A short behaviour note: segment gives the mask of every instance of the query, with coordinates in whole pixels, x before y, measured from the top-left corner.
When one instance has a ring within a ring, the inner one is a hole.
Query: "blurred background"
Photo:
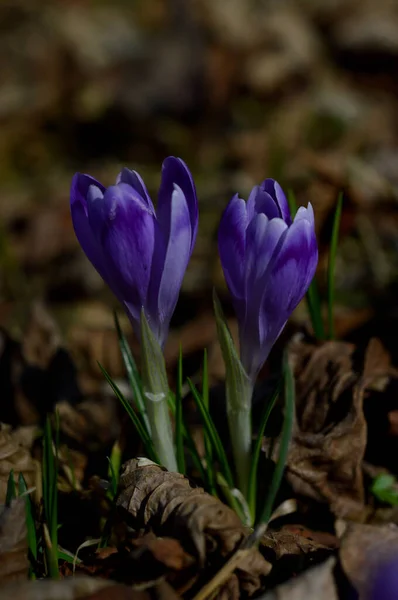
[[[380,335],[394,355],[395,344],[398,265],[398,2],[391,0],[4,0],[0,5],[0,324],[13,338],[23,340],[23,355],[43,367],[54,348],[66,343],[81,374],[78,388],[90,394],[101,377],[95,360],[101,360],[116,377],[124,373],[114,336],[112,310],[117,304],[83,254],[75,238],[69,212],[69,186],[75,171],[88,172],[106,185],[113,183],[122,165],[139,171],[156,199],[162,160],[170,154],[184,158],[194,175],[200,203],[200,226],[197,244],[184,283],[167,351],[168,365],[174,366],[180,338],[187,356],[215,344],[214,324],[211,315],[211,290],[214,285],[224,295],[223,277],[216,256],[216,233],[221,212],[234,192],[246,198],[252,186],[270,176],[295,193],[299,203],[314,203],[321,252],[318,277],[322,291],[331,227],[338,192],[344,191],[344,205],[336,273],[337,295],[336,319],[338,335],[347,337]],[[214,353],[211,366],[215,378],[223,376],[221,360]],[[304,304],[294,317],[304,323],[308,320]],[[1,347],[3,372],[7,346],[5,334]],[[75,389],[58,395],[78,395]]]

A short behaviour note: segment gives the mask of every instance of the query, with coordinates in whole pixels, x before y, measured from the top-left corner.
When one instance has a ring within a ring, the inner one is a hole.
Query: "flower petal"
[[[245,264],[246,230],[248,223],[245,201],[236,194],[230,201],[223,214],[220,222],[218,234],[218,246],[220,259],[227,285],[231,294],[234,299],[243,298],[245,292],[243,276]]]
[[[256,214],[260,214],[262,213],[270,219],[281,217],[281,213],[277,204],[271,195],[263,190],[260,186],[255,186],[251,192],[247,204],[248,220],[250,221]]]
[[[198,224],[198,205],[195,186],[190,172],[186,164],[179,158],[171,156],[163,161],[162,170],[162,177],[158,195],[157,214],[158,219],[164,230],[167,222],[170,230],[170,221],[169,223],[171,197],[174,191],[174,185],[177,185],[182,191],[185,196],[189,212],[191,229],[192,231],[190,252],[192,252],[196,239]]]
[[[268,193],[274,200],[278,207],[280,212],[279,216],[289,225],[293,222],[292,221],[288,203],[285,195],[281,187],[278,182],[272,179],[265,179],[260,186],[263,191]]]
[[[133,317],[139,319],[141,307],[145,304],[150,275],[154,243],[154,218],[150,211],[142,201],[142,199],[132,187],[124,183],[120,183],[107,189],[101,201],[94,187],[90,188],[88,198],[88,216],[89,222],[106,256],[113,279],[125,302],[129,304],[135,312]]]
[[[311,203],[309,203],[307,208],[303,207],[304,206],[299,207],[294,219],[294,222],[304,219],[308,221],[313,227],[314,225],[314,212]]]
[[[87,202],[86,198],[88,190],[94,183],[99,191],[106,189],[100,183],[90,176],[76,173],[72,180],[70,195],[70,203],[72,220],[76,236],[81,246],[87,257],[99,273],[103,279],[107,280],[107,276],[104,256],[101,248],[97,241],[89,224],[87,210]]]
[[[129,185],[135,189],[147,205],[153,214],[155,214],[155,210],[153,204],[146,187],[144,182],[139,174],[135,171],[130,170],[124,167],[117,177],[116,184],[124,183]]]
[[[240,320],[240,338],[242,362],[250,377],[254,377],[265,359],[262,358],[264,350],[264,342],[267,332],[264,324],[261,308],[264,292],[267,287],[271,270],[288,231],[286,223],[280,218],[269,219],[263,214],[257,214],[249,224],[246,234],[246,261],[244,270],[245,276],[245,285],[246,309],[244,318]]]
[[[301,219],[288,229],[281,248],[278,252],[272,265],[264,291],[260,309],[260,329],[265,350],[267,354],[280,334],[292,312],[304,296],[315,273],[318,257],[317,245],[313,227],[307,220]]]
[[[163,343],[167,335],[170,320],[176,306],[182,282],[189,261],[191,250],[191,226],[190,215],[185,195],[179,186],[175,184],[171,199],[170,230],[163,264],[154,265],[152,272],[152,279],[155,287],[157,278],[155,269],[160,276],[160,281],[157,298],[157,314],[159,325],[158,339]],[[151,284],[150,296],[154,295],[154,290]],[[157,253],[156,261],[159,255]]]

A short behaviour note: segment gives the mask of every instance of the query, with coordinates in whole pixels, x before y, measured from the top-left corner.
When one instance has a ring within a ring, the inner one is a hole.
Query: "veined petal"
[[[246,233],[246,259],[245,264],[246,294],[256,291],[258,284],[263,287],[264,283],[263,279],[272,259],[277,252],[283,240],[284,234],[288,228],[285,222],[280,218],[275,218],[270,220],[263,214],[258,214],[253,218],[248,227]]]
[[[101,248],[96,239],[88,221],[87,204],[86,198],[90,186],[95,185],[100,193],[105,189],[97,180],[87,175],[76,173],[72,180],[70,196],[71,215],[76,236],[81,246],[87,257],[99,273],[103,279],[107,280],[106,261]]]
[[[170,229],[163,264],[154,265],[152,272],[153,285],[156,285],[157,276],[155,274],[156,269],[160,275],[160,280],[157,298],[157,313],[159,321],[159,337],[162,344],[167,334],[170,319],[175,308],[183,279],[190,256],[191,240],[191,227],[189,211],[184,192],[175,184],[171,199]],[[151,284],[150,296],[155,295],[154,288]]]
[[[221,263],[226,281],[231,294],[235,298],[243,298],[245,292],[244,285],[245,250],[246,246],[246,230],[248,223],[247,218],[246,205],[245,201],[236,194],[230,201],[223,214],[220,222],[218,236],[218,244]]]
[[[255,186],[251,192],[247,204],[248,220],[251,221],[254,216],[262,213],[270,219],[281,217],[281,214],[278,205],[270,194],[262,189],[261,186]]]
[[[170,204],[175,184],[179,187],[184,194],[189,211],[191,231],[192,229],[190,253],[192,252],[196,239],[198,224],[198,206],[195,186],[190,172],[186,164],[179,158],[171,156],[163,161],[162,170],[162,177],[158,195],[157,216],[159,222],[163,230],[170,229]],[[170,236],[166,234],[167,239]]]
[[[289,225],[293,222],[292,221],[290,211],[287,199],[279,183],[272,179],[265,179],[260,186],[263,191],[268,193],[274,200],[278,207],[280,212],[279,216]]]
[[[294,221],[295,222],[300,220],[303,219],[307,220],[313,227],[314,225],[314,212],[311,203],[309,203],[307,207],[300,206],[295,216]]]
[[[305,219],[300,219],[289,228],[281,248],[276,257],[272,266],[268,284],[263,296],[261,311],[265,322],[264,326],[270,336],[272,330],[276,336],[292,312],[304,296],[315,273],[318,257],[317,245],[314,230],[310,223]]]
[[[116,184],[124,183],[129,185],[136,190],[141,198],[143,199],[147,206],[154,215],[155,211],[153,204],[146,187],[144,182],[139,174],[135,171],[123,168],[117,177]]]
[[[114,280],[123,297],[124,301],[136,306],[138,310],[145,304],[150,275],[154,243],[154,217],[138,195],[129,185],[122,183],[107,189],[101,200],[92,185],[88,198],[88,216],[89,222],[105,255]]]
[[[99,182],[94,178],[86,174],[76,173],[73,177],[71,185],[70,196],[70,202],[72,207],[75,204],[80,202],[85,208],[86,213],[87,215],[86,203],[86,199],[88,190],[91,185],[95,185],[97,187],[103,192],[105,191],[105,187]]]
[[[264,350],[264,340],[266,336],[266,326],[263,322],[263,317],[261,306],[264,290],[268,288],[270,274],[274,263],[288,231],[286,223],[280,218],[269,219],[263,214],[257,214],[247,228],[246,237],[245,287],[246,307],[244,318],[240,320],[240,338],[242,362],[250,377],[254,377],[263,362],[262,357]]]

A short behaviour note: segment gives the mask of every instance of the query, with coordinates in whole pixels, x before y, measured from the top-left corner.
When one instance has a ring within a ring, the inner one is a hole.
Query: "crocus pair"
[[[117,179],[116,184],[107,188],[88,175],[76,174],[73,179],[71,191],[71,212],[76,235],[86,255],[125,308],[137,333],[140,333],[140,316],[142,308],[156,339],[163,346],[167,336],[170,320],[176,305],[183,277],[195,243],[198,224],[198,206],[196,192],[192,177],[186,165],[181,159],[170,157],[164,161],[156,211],[141,177],[135,172],[123,168]],[[241,359],[248,376],[254,381],[272,346],[282,330],[290,314],[300,301],[307,290],[315,271],[318,257],[314,228],[313,207],[301,208],[292,222],[285,194],[275,181],[268,179],[252,190],[247,203],[236,195],[229,203],[221,220],[219,232],[219,249],[222,266],[239,322]]]

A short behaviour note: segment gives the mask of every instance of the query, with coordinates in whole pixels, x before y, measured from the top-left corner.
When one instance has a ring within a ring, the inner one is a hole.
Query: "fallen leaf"
[[[367,427],[363,411],[364,394],[375,386],[383,385],[392,372],[387,354],[376,340],[370,341],[360,372],[354,365],[355,346],[344,342],[330,341],[316,346],[295,339],[290,346],[289,358],[296,377],[296,414],[287,464],[287,476],[296,493],[327,503],[335,514],[342,517],[360,518],[364,507],[364,489],[362,467],[367,438]]]
[[[306,571],[296,578],[289,581],[278,586],[270,592],[258,597],[258,600],[312,600],[324,598],[328,600],[338,600],[339,598],[333,574],[333,570],[336,560],[332,557],[322,564]]]
[[[354,523],[349,523],[342,538],[339,556],[342,567],[347,577],[358,593],[361,598],[366,598],[373,581],[380,567],[389,562],[397,556],[398,552],[398,527],[394,525],[386,525],[378,526]]]
[[[136,530],[152,531],[158,536],[166,536],[178,539],[184,549],[196,558],[200,569],[205,565],[211,570],[219,568],[250,532],[243,526],[235,512],[216,498],[204,492],[202,488],[194,487],[192,483],[181,474],[169,472],[147,459],[134,459],[123,465],[120,483],[120,494],[117,501],[118,509],[128,524]],[[241,589],[252,593],[261,588],[263,577],[269,573],[271,565],[254,549],[248,556],[246,561],[241,562],[236,572]]]
[[[96,578],[84,576],[76,576],[57,581],[52,580],[28,581],[11,583],[1,588],[0,593],[0,600],[8,600],[11,598],[14,600],[79,600],[86,598],[90,598],[92,594],[100,590],[114,586],[114,582]]]
[[[35,484],[36,474],[36,468],[35,463],[30,453],[30,449],[37,431],[36,427],[21,427],[13,431],[8,425],[0,424],[0,503],[4,503],[6,496],[8,478],[11,470],[13,470],[16,483],[18,478],[19,472],[23,474],[29,488]]]
[[[12,501],[10,506],[4,506],[0,508],[0,582],[3,584],[10,581],[23,580],[27,578],[29,566],[26,520],[26,506],[24,497]]]

